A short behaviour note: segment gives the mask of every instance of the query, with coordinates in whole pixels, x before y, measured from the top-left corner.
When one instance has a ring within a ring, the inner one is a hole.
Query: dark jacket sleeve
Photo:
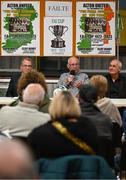
[[[21,75],[21,73],[17,73],[13,75],[10,81],[6,94],[7,97],[14,97],[18,96],[17,91],[17,84],[19,79]]]

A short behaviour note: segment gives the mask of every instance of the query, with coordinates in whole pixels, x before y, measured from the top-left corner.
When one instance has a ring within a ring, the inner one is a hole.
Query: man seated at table
[[[122,65],[121,61],[120,61],[117,59],[113,59],[110,63],[108,70],[109,72],[106,76],[106,77],[108,81],[108,90],[106,96],[110,98],[126,98],[126,77],[121,74]],[[125,108],[123,107],[119,107],[121,108],[118,108],[120,112],[121,116],[123,116],[123,112]]]
[[[6,95],[8,97],[14,97],[18,96],[17,91],[17,87],[18,81],[22,73],[26,73],[31,71],[32,69],[32,60],[30,58],[27,57],[23,58],[23,59],[20,66],[20,70],[21,72],[13,74],[13,76],[12,76],[7,90]]]
[[[110,62],[108,70],[109,71],[107,75],[106,76],[106,77],[108,81],[108,87],[107,96],[111,98],[126,98],[126,77],[121,74],[120,72],[122,68],[122,64],[121,61],[117,60],[118,59],[114,59]]]
[[[67,67],[69,71],[69,72],[61,74],[60,79],[59,77],[58,87],[60,87],[64,86],[72,92],[72,94],[76,96],[78,94],[80,86],[83,84],[85,84],[89,82],[89,79],[87,74],[80,72],[80,63],[78,58],[73,56],[74,57],[70,57],[68,60]]]

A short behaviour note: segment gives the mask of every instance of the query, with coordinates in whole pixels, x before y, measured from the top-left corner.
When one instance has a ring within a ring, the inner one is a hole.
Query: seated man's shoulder
[[[63,77],[69,75],[69,72],[65,72],[61,74],[60,77]]]
[[[125,80],[126,80],[126,75],[125,75],[121,73],[120,72],[119,77],[120,79]],[[111,79],[112,79],[110,74],[109,73],[105,75],[104,75],[108,80]]]
[[[21,76],[21,72],[15,72],[12,74],[12,78],[15,77],[20,77]]]
[[[88,76],[88,74],[84,72],[79,72],[80,75]]]
[[[2,113],[6,113],[14,109],[10,106],[6,105],[7,106],[3,106],[0,110],[0,115]]]
[[[126,80],[126,75],[122,74],[120,74],[120,78],[124,80]]]
[[[17,72],[13,73],[11,77],[11,81],[16,81],[20,78],[21,74],[21,72]]]

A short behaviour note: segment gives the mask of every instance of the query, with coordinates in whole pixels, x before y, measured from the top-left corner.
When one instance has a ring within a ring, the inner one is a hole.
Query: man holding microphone
[[[89,81],[88,75],[84,73],[80,72],[80,63],[78,58],[73,56],[68,59],[67,67],[69,71],[69,72],[61,74],[61,75],[58,82],[58,86],[59,88],[63,86],[64,86],[71,91],[73,95],[77,96],[77,95],[79,91],[79,87],[83,84],[87,84]]]

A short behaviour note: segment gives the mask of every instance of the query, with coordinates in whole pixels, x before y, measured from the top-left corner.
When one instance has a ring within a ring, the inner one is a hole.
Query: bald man
[[[25,137],[29,136],[28,135],[34,128],[47,122],[50,120],[50,115],[47,113],[39,112],[39,108],[42,103],[44,99],[45,94],[45,90],[44,89],[40,84],[35,83],[33,84],[29,84],[25,89],[23,92],[23,102],[20,101],[17,106],[11,107],[13,106],[5,106],[1,108],[0,113],[0,130],[1,132],[7,130],[11,136]]]
[[[71,91],[74,96],[77,96],[79,91],[80,86],[83,84],[87,84],[89,81],[88,75],[84,73],[80,72],[80,62],[78,58],[73,56],[68,59],[67,67],[69,71],[70,72],[66,73],[61,74],[61,75],[58,82],[58,86],[59,88],[63,86],[64,86]]]

